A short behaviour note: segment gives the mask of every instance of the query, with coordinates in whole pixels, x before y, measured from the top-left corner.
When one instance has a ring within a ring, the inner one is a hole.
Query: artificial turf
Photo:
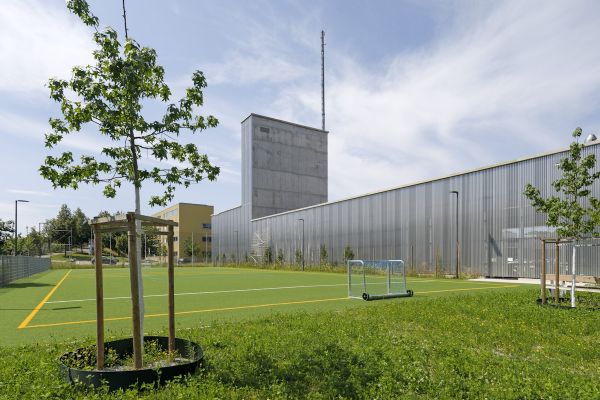
[[[205,327],[216,321],[251,319],[277,312],[340,310],[358,307],[378,307],[378,303],[371,303],[347,298],[347,274],[338,273],[287,271],[209,267],[197,268],[176,268],[175,285],[176,324],[178,329]],[[95,333],[95,277],[93,269],[78,270],[53,270],[15,282],[0,289],[0,314],[3,321],[0,325],[1,345],[10,346],[30,343],[59,342],[92,338]],[[104,270],[105,322],[107,336],[131,335],[131,306],[129,272],[127,268],[113,268]],[[167,323],[167,276],[165,268],[143,268],[145,307],[144,332],[162,331]],[[422,278],[409,278],[407,286],[415,292],[415,298],[388,300],[394,302],[413,302],[423,298],[504,289],[515,285],[457,280]],[[370,289],[374,292],[385,290],[384,277],[370,277]]]

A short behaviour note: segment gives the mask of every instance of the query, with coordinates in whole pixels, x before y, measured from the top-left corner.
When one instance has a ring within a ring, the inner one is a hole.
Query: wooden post
[[[137,259],[137,253],[136,249],[137,243],[137,238],[135,226],[135,213],[127,213],[129,246],[128,250],[129,256],[130,283],[131,287],[132,309],[133,333],[134,368],[139,370],[142,366],[142,346],[140,320],[139,293]]]
[[[541,288],[541,300],[542,304],[546,304],[547,301],[546,296],[546,257],[545,252],[546,246],[546,242],[543,238],[542,241],[542,251],[541,255],[542,259],[541,270],[541,276],[540,280]]]
[[[175,324],[174,289],[174,245],[173,241],[174,237],[174,227],[171,225],[168,226],[168,234],[167,238],[168,244],[168,327],[169,331],[168,346],[168,351],[172,354],[175,349]]]
[[[94,239],[95,268],[96,286],[96,312],[97,332],[96,343],[97,347],[96,358],[96,369],[100,370],[104,369],[104,319],[103,294],[103,282],[102,259],[102,238],[100,230],[97,225],[93,225]]]
[[[559,246],[560,240],[558,240],[555,245],[556,247],[555,271],[555,299],[556,305],[559,305],[560,292],[559,289],[560,284],[559,281],[560,277],[559,262],[559,254],[560,256]]]

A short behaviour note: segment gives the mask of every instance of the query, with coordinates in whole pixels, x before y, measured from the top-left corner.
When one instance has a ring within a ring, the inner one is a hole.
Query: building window
[[[203,242],[207,242],[211,243],[212,241],[212,237],[210,236],[206,237],[208,236],[204,236],[202,239]]]
[[[205,229],[211,229],[211,224],[209,223],[205,223],[201,225],[203,226],[202,227]]]
[[[178,241],[178,237],[176,236],[174,236],[173,239],[174,242],[177,242]]]
[[[178,213],[178,209],[174,209],[176,210],[172,210],[165,213],[163,219],[166,219],[177,215]]]

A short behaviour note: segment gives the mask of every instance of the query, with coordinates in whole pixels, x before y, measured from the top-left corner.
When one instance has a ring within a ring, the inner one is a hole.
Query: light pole
[[[17,255],[18,239],[17,233],[18,223],[18,207],[17,207],[19,202],[30,202],[27,200],[22,200],[18,199],[20,200],[15,200],[15,212],[14,241],[15,242],[13,254],[15,256]]]
[[[304,271],[305,267],[304,246],[305,248],[304,233],[304,220],[303,218],[299,218],[298,221],[302,221],[302,248],[301,252],[302,256],[302,271]]]
[[[40,241],[41,241],[43,236],[41,230],[41,226],[44,225],[44,226],[48,223],[46,222],[39,222],[38,225],[38,232],[40,236]],[[43,252],[43,243],[41,243],[40,246],[40,252],[39,256],[41,257]],[[48,253],[50,253],[50,239],[48,236]]]
[[[237,230],[235,230],[236,238],[236,264],[240,265],[239,264],[239,234]]]
[[[458,217],[459,197],[459,192],[455,190],[454,190],[449,193],[456,194],[456,248],[456,277],[458,280],[459,276],[459,221]]]

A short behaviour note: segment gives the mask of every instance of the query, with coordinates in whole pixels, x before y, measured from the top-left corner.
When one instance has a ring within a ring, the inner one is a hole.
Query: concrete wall
[[[327,132],[317,129],[303,126],[258,115],[252,113],[242,124],[242,205],[251,205],[252,218],[257,218],[299,208],[327,202],[328,184]]]

